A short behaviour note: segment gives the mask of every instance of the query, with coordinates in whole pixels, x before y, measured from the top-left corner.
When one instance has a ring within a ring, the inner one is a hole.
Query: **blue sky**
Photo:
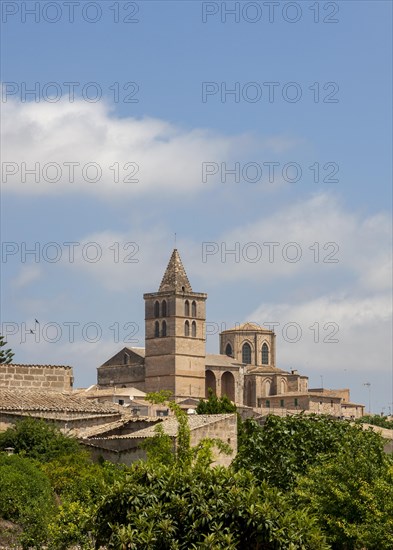
[[[194,291],[208,292],[208,352],[218,352],[218,330],[246,320],[277,323],[278,367],[297,368],[310,377],[311,386],[351,387],[353,400],[368,403],[367,381],[371,383],[372,409],[377,412],[393,407],[391,331],[391,76],[391,3],[379,1],[281,2],[277,7],[268,2],[75,2],[72,24],[67,2],[2,2],[2,118],[3,169],[2,184],[2,319],[18,362],[72,364],[78,386],[85,386],[95,382],[95,368],[117,350],[131,330],[137,345],[143,346],[144,292],[157,290],[174,244],[174,234]],[[23,166],[31,169],[38,162],[38,176],[23,175]],[[338,342],[324,342],[336,325]],[[76,163],[74,181],[70,178],[69,163]],[[76,323],[74,339],[69,337],[69,323]],[[69,242],[74,242],[75,259],[71,263]],[[93,333],[97,324],[102,333],[95,343]],[[23,252],[37,246],[37,258]],[[94,183],[94,171],[98,165],[102,176]],[[67,82],[75,82],[73,102]],[[25,92],[37,86],[37,98]],[[38,333],[39,342],[28,332],[31,327]],[[240,171],[237,179],[224,169]],[[95,262],[90,260],[98,250],[102,256]],[[116,164],[120,181],[113,182]],[[24,13],[38,5],[34,15]],[[238,9],[236,17],[224,11]],[[274,165],[273,182],[268,176]],[[102,97],[93,102],[95,91]],[[119,22],[113,22],[118,8]],[[274,255],[269,262],[269,246]]]

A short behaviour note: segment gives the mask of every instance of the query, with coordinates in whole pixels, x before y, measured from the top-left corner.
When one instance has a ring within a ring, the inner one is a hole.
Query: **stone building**
[[[72,390],[73,384],[73,372],[72,367],[68,366],[50,365],[5,364],[0,364],[0,386],[11,388],[39,388],[47,390],[60,391],[68,391]]]
[[[308,389],[308,377],[299,374],[296,370],[286,371],[276,366],[276,337],[274,332],[253,323],[245,323],[220,333],[219,354],[206,354],[205,345],[206,304],[207,294],[193,291],[177,249],[172,254],[157,292],[144,294],[145,306],[145,348],[125,347],[97,368],[97,388],[120,387],[133,387],[146,392],[170,390],[175,400],[185,408],[194,408],[200,398],[207,397],[209,388],[218,396],[226,395],[240,407],[248,407],[260,413],[267,411],[294,412],[304,411],[326,413],[336,416],[358,417],[363,415],[365,406],[351,403],[348,390]]]
[[[174,448],[177,444],[178,423],[174,415],[163,419],[157,418],[129,419],[126,423],[104,427],[94,428],[85,432],[81,438],[81,442],[88,447],[91,455],[96,460],[102,458],[117,463],[131,464],[137,460],[146,458],[146,452],[141,446],[142,442],[155,435],[155,425],[162,422],[163,431],[172,438]],[[215,415],[189,415],[188,420],[190,431],[190,444],[194,447],[207,438],[220,439],[230,447],[231,451],[229,455],[219,452],[218,448],[213,447],[213,464],[217,465],[228,466],[237,454],[237,416],[233,414],[217,414]]]

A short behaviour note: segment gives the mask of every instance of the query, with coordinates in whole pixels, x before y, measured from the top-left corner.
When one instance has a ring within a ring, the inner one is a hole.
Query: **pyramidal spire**
[[[183,265],[179,254],[177,249],[174,249],[160,285],[159,291],[193,292]]]

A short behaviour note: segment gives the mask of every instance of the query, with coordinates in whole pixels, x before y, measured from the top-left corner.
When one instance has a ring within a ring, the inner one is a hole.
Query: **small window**
[[[284,405],[284,399],[281,399],[280,402],[280,407],[282,407],[283,409]]]
[[[190,307],[189,302],[187,299],[184,304],[184,315],[185,317],[189,317],[190,315]]]
[[[155,328],[154,335],[155,337],[159,337],[160,336],[159,331],[159,323],[157,320],[155,323]]]
[[[154,304],[154,317],[158,318],[159,316],[159,303],[157,300]]]
[[[125,365],[128,364],[129,360],[129,357],[127,353],[125,353],[123,358],[123,362]]]
[[[295,398],[294,401],[294,406],[297,407],[298,407],[298,398]]]
[[[196,337],[196,323],[194,320],[192,323],[192,337]]]
[[[118,401],[119,405],[124,405],[124,399],[119,399]]]
[[[243,345],[242,350],[242,362],[246,364],[251,364],[251,347],[247,342]]]
[[[230,357],[234,356],[233,355],[233,352],[232,347],[230,343],[227,343],[225,350],[225,354]]]
[[[185,323],[184,330],[184,334],[187,338],[190,334],[190,326],[189,321],[187,321]]]
[[[162,336],[165,337],[167,336],[167,326],[166,321],[163,321],[162,324]]]
[[[191,315],[192,317],[196,317],[197,315],[197,306],[195,301],[193,301],[192,304],[191,311],[192,311]]]
[[[162,313],[162,317],[166,317],[167,315],[167,303],[164,299],[161,306],[162,310],[161,309]]]
[[[266,400],[266,407],[269,408],[270,408],[270,400]]]
[[[269,363],[269,349],[267,344],[265,342],[262,347],[262,364],[264,365],[268,365]]]

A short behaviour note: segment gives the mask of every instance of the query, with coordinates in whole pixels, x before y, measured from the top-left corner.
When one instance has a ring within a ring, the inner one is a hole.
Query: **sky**
[[[310,387],[351,388],[351,399],[378,414],[393,409],[391,293],[392,181],[392,5],[390,1],[289,2],[117,1],[2,1],[1,114],[2,118],[1,236],[2,240],[1,328],[19,363],[72,365],[78,388],[96,383],[96,368],[124,346],[144,346],[144,293],[157,291],[173,248],[178,248],[194,291],[207,293],[207,352],[218,353],[218,332],[249,320],[276,330],[278,368],[295,368],[310,378]]]

